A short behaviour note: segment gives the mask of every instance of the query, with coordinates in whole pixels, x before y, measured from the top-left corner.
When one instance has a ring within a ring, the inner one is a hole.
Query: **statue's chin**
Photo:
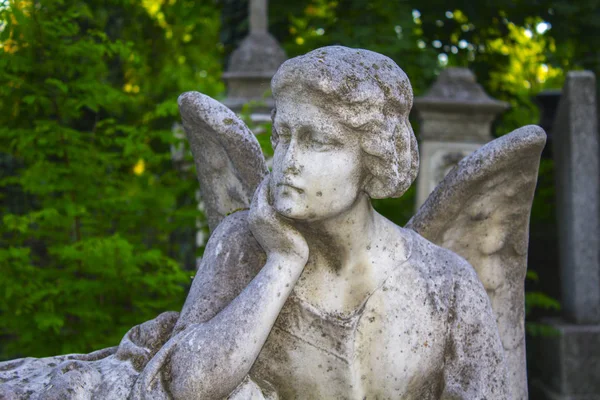
[[[274,208],[277,213],[286,218],[294,220],[308,220],[312,219],[316,217],[316,215],[311,215],[307,207],[300,204],[289,201],[275,201]]]

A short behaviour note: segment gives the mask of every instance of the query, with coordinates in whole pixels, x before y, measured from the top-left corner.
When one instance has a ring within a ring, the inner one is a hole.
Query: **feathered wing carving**
[[[527,386],[525,352],[524,311],[524,282],[526,274],[530,211],[537,179],[540,155],[547,138],[542,128],[535,126],[525,126],[489,143],[462,160],[435,189],[407,226],[434,243],[451,250],[465,258],[476,270],[489,296],[496,318],[507,361],[513,399],[527,399]]]
[[[186,92],[179,97],[178,102],[183,124],[193,155],[210,231],[212,232],[226,215],[240,209],[249,208],[254,192],[268,171],[261,149],[254,135],[233,111],[217,101],[199,92]]]

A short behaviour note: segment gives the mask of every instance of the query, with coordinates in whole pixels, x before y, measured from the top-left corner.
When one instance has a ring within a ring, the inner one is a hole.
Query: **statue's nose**
[[[293,176],[297,176],[301,174],[303,168],[299,160],[299,153],[298,144],[295,138],[292,138],[286,152],[284,160],[283,171],[284,175]]]
[[[301,174],[301,172],[302,168],[300,166],[294,165],[289,165],[284,169],[284,173],[285,175],[289,175],[296,176]]]

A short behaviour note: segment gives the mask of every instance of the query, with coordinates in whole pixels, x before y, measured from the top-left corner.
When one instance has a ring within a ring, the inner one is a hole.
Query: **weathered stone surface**
[[[272,172],[257,186],[248,211],[234,212],[223,218],[223,210],[246,202],[246,196],[265,171],[248,132],[232,115],[199,94],[185,94],[179,99],[183,117],[199,169],[208,160],[207,174],[225,175],[225,190],[209,179],[203,190],[216,190],[226,208],[214,202],[217,217],[223,219],[212,234],[183,310],[132,329],[116,351],[110,348],[98,364],[77,362],[33,371],[41,376],[64,376],[53,398],[186,399],[339,399],[390,398],[417,399],[508,399],[521,382],[506,372],[511,356],[502,346],[522,346],[522,308],[518,296],[522,291],[522,259],[526,251],[526,231],[522,216],[528,215],[536,167],[535,158],[543,133],[531,127],[504,138],[465,160],[457,173],[451,174],[411,226],[424,232],[428,226],[442,233],[442,248],[412,230],[400,228],[374,211],[369,199],[402,195],[415,178],[418,167],[418,149],[408,118],[412,102],[412,89],[404,72],[389,58],[369,51],[335,46],[323,48],[284,63],[272,81],[275,103],[273,144],[275,151]],[[34,363],[40,360],[27,360],[0,366],[11,380],[0,385],[0,393],[26,388],[25,375],[18,373],[19,363]],[[32,391],[38,398],[57,388],[46,379]],[[477,262],[477,271],[451,248],[459,249]],[[245,153],[260,168],[253,173],[243,164]],[[505,293],[516,298],[512,312],[506,309]],[[221,165],[211,149],[227,156]],[[466,240],[474,244],[473,254],[464,249]],[[486,202],[489,198],[498,199],[497,210]],[[448,213],[438,212],[448,199]]]
[[[462,159],[480,148],[481,144],[477,143],[457,142],[426,140],[422,140],[419,146],[421,160],[419,174],[417,178],[417,197],[416,204],[417,208],[422,205],[433,191],[444,178]]]
[[[256,188],[267,172],[265,161],[260,146],[252,133],[240,119],[229,109],[210,97],[197,92],[187,92],[180,96],[178,102],[184,128],[194,157],[198,179],[210,230],[213,231],[226,215],[240,209],[247,209]]]
[[[169,312],[160,315],[155,319],[134,327],[125,335],[118,347],[108,348],[88,354],[73,354],[39,359],[27,358],[0,363],[0,400],[14,400],[28,399],[61,400],[66,399],[81,400],[94,398],[103,399],[126,399],[141,370],[168,339],[177,320],[179,313]]]
[[[268,0],[250,0],[249,9],[249,19],[250,31],[251,33],[260,32],[268,32]]]
[[[559,244],[561,270],[562,300],[565,317],[573,322],[585,324],[600,323],[600,231],[600,157],[595,78],[590,71],[568,72],[553,130],[554,134],[554,148]]]

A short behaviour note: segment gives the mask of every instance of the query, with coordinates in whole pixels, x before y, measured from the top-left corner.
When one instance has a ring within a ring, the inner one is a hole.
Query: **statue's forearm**
[[[195,398],[210,399],[224,398],[239,384],[248,373],[268,336],[277,317],[302,271],[304,266],[304,261],[297,261],[279,256],[271,256],[261,271],[243,291],[231,303],[212,319],[204,323],[192,325],[182,332],[177,345],[173,350],[170,364],[171,372],[171,382],[170,391],[175,399],[191,399]]]

